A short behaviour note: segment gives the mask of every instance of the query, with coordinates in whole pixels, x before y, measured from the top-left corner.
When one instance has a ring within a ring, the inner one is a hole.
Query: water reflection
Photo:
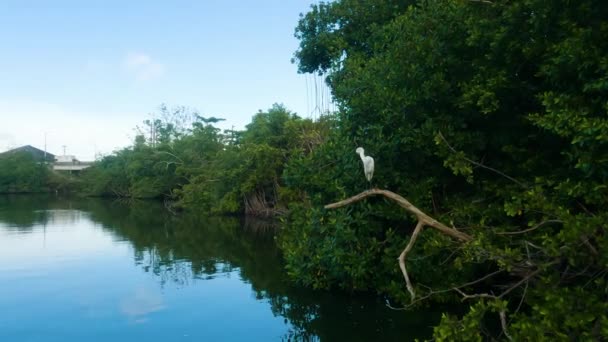
[[[148,319],[148,315],[161,310],[165,307],[161,293],[155,289],[153,289],[142,287],[137,287],[131,295],[122,300],[120,304],[120,309],[123,314],[129,318],[129,320],[135,323],[145,323]]]
[[[428,337],[439,316],[437,312],[408,313],[391,311],[375,298],[314,291],[295,287],[285,279],[279,253],[274,244],[274,223],[233,218],[205,218],[191,215],[171,216],[158,203],[135,201],[129,203],[86,199],[75,200],[34,196],[0,197],[0,244],[8,233],[33,234],[52,226],[54,235],[60,234],[69,242],[69,234],[77,234],[77,241],[83,246],[74,260],[86,259],[87,266],[95,268],[97,282],[107,280],[107,284],[91,284],[92,288],[107,286],[101,296],[108,297],[107,303],[97,297],[86,301],[95,302],[95,318],[108,317],[116,310],[133,326],[145,325],[150,331],[155,326],[146,323],[171,322],[171,327],[187,329],[201,325],[196,321],[205,318],[209,331],[214,324],[219,331],[222,324],[211,321],[215,316],[233,318],[232,325],[254,324],[241,335],[229,330],[215,337],[231,336],[235,340],[251,340],[268,338],[262,332],[281,331],[274,340],[321,340],[326,341],[407,340]],[[264,303],[271,316],[265,316],[237,296],[244,290],[249,291],[254,302]],[[148,276],[157,286],[131,279]],[[134,266],[140,275],[127,271]],[[161,340],[159,332],[150,339]],[[0,329],[5,318],[0,313]],[[180,337],[193,334],[179,332]],[[281,318],[284,322],[276,323],[275,318]],[[0,258],[0,270],[5,266]],[[27,253],[37,254],[28,248]]]

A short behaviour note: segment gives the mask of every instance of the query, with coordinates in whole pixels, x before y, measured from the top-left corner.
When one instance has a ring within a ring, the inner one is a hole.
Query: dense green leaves
[[[45,163],[36,161],[32,155],[26,152],[17,152],[3,155],[0,159],[0,193],[42,192],[48,191],[51,176],[51,172]]]
[[[172,207],[210,213],[244,213],[269,216],[284,212],[288,201],[297,198],[297,191],[290,191],[285,188],[282,176],[285,165],[292,155],[306,154],[323,140],[317,129],[324,124],[300,118],[281,105],[275,104],[267,111],[258,112],[243,132],[233,130],[222,132],[212,125],[222,119],[205,118],[182,107],[172,110],[162,106],[157,119],[144,122],[145,128],[141,129],[132,146],[105,157],[84,174],[86,189],[90,195],[144,198],[161,198],[172,202]]]
[[[426,232],[416,246],[432,262],[412,256],[409,268],[422,294],[458,286],[498,270],[502,275],[460,290],[466,293],[492,293],[483,300],[473,296],[470,312],[460,318],[446,317],[436,332],[437,339],[481,339],[480,333],[504,337],[508,334],[519,339],[568,338],[598,339],[606,334],[606,308],[597,304],[606,302],[607,263],[605,257],[606,192],[608,149],[607,29],[608,5],[600,1],[413,1],[395,6],[393,2],[344,0],[316,5],[301,19],[295,35],[302,41],[295,58],[302,72],[328,73],[328,82],[342,110],[326,143],[307,157],[292,161],[302,172],[288,166],[285,176],[291,187],[305,189],[311,203],[294,216],[282,242],[290,271],[295,278],[315,286],[356,288],[362,284],[406,302],[403,283],[389,270],[407,238],[401,211],[379,200],[330,213],[313,209],[356,193],[365,186],[353,149],[362,145],[377,161],[374,183],[402,194],[434,217],[462,228],[475,237],[474,241],[456,249],[452,241]],[[344,264],[342,255],[356,250],[366,245],[354,259]],[[357,262],[374,270],[364,273],[351,266]],[[510,321],[503,330],[498,318],[502,311]],[[351,230],[357,232],[346,244],[331,245],[349,237]],[[383,241],[388,248],[374,249],[375,241]],[[432,253],[448,255],[442,260],[432,260]]]

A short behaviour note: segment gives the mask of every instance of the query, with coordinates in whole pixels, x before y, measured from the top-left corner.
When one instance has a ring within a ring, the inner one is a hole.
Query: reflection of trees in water
[[[159,260],[158,254],[155,247],[144,250],[136,251],[134,256],[136,265],[141,266],[144,271],[155,275],[159,280],[162,287],[169,282],[181,286],[185,286],[190,284],[192,279],[196,276],[192,268],[191,263],[185,261],[177,262],[173,259],[165,260]]]
[[[432,335],[432,326],[438,323],[442,310],[409,312],[388,310],[379,299],[372,296],[349,296],[342,293],[316,292],[295,288],[290,288],[280,293],[269,293],[268,299],[274,314],[288,319],[292,326],[291,330],[283,337],[284,340],[325,341],[398,341],[428,338]]]
[[[0,195],[0,224],[15,228],[22,231],[30,231],[35,225],[42,225],[46,223],[48,219],[48,215],[45,209],[50,209],[49,204],[48,196],[3,195]],[[32,208],[38,209],[38,211],[33,211]]]
[[[243,230],[248,231],[253,234],[260,235],[268,235],[272,236],[279,228],[279,222],[276,220],[265,219],[251,216],[247,217],[243,217],[240,222]]]
[[[72,200],[57,197],[50,195],[0,195],[0,223],[20,231],[26,232],[30,231],[37,226],[42,226],[50,224],[66,224],[70,225],[82,219],[82,217],[88,215],[86,212],[76,210]]]
[[[350,296],[338,293],[318,292],[295,287],[286,280],[279,252],[275,246],[273,233],[277,227],[274,222],[228,217],[205,218],[193,215],[172,216],[165,211],[161,203],[136,201],[128,203],[88,199],[71,200],[25,200],[25,198],[10,202],[11,212],[19,212],[15,217],[0,209],[0,221],[15,225],[20,224],[31,227],[49,220],[48,210],[71,208],[85,213],[118,241],[127,241],[133,246],[135,263],[145,271],[154,275],[162,286],[168,285],[187,286],[196,281],[231,275],[238,270],[241,278],[250,284],[257,299],[267,301],[274,315],[284,317],[291,325],[290,331],[283,336],[284,340],[312,341],[319,340],[398,340],[429,337],[432,332],[430,328],[440,317],[431,313],[409,313],[389,311],[373,297]],[[5,203],[0,200],[0,208],[6,208]]]
[[[84,217],[88,217],[87,213],[81,211],[73,210],[57,209],[53,209],[55,210],[39,211],[48,217],[46,223],[55,225],[64,224],[72,225],[80,220]]]
[[[250,283],[257,299],[268,301],[274,315],[284,317],[292,325],[290,330],[282,339],[307,341],[326,340],[402,340],[406,337],[429,337],[432,331],[430,327],[438,320],[440,314],[419,312],[409,313],[390,311],[374,297],[350,296],[340,293],[321,292],[295,287],[286,280],[281,261],[280,254],[275,245],[273,232],[278,228],[273,222],[225,217],[207,218],[189,215],[176,217],[159,213],[161,209],[146,205],[133,204],[129,209],[129,213],[120,220],[113,209],[108,218],[118,220],[104,225],[115,234],[131,241],[136,251],[136,258],[145,269],[158,275],[162,283],[172,281],[180,285],[186,285],[194,279],[206,279],[225,275],[238,269],[242,279]]]

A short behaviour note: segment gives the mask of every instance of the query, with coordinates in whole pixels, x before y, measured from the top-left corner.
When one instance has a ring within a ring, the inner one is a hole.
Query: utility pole
[[[46,165],[47,161],[47,132],[44,132],[44,162]]]

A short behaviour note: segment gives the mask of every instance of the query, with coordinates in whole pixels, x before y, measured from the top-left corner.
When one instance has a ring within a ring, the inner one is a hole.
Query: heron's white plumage
[[[358,153],[363,163],[365,176],[367,180],[371,182],[372,176],[373,178],[374,168],[374,159],[370,156],[365,156],[363,147],[359,147],[356,149],[356,153]]]

